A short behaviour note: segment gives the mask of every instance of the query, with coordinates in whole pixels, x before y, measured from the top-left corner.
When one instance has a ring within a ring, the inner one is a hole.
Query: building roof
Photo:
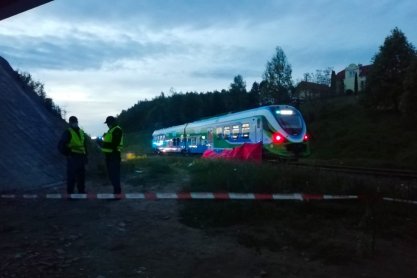
[[[0,20],[2,20],[18,14],[46,3],[53,1],[54,0],[2,0],[0,3]]]
[[[370,69],[372,68],[372,64],[363,66],[363,65],[360,64],[358,65],[359,69],[359,76],[362,77],[366,77],[369,73]],[[341,80],[345,79],[345,69],[336,74],[336,79]]]
[[[345,70],[343,70],[339,72],[336,74],[336,79],[341,80],[345,79]]]
[[[369,72],[372,67],[372,65],[367,65],[365,66],[359,65],[359,76],[364,77],[362,76],[366,76],[370,73]]]

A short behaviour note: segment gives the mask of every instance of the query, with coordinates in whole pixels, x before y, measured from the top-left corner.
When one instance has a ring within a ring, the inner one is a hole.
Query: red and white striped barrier
[[[306,194],[302,193],[282,194],[256,193],[244,193],[222,192],[178,192],[174,193],[156,192],[146,192],[144,193],[125,193],[121,194],[101,193],[75,194],[62,194],[58,193],[38,194],[1,194],[0,199],[96,199],[100,200],[117,199],[128,199],[151,200],[272,200],[276,201],[283,200],[308,201],[319,200],[344,200],[367,199],[366,196],[352,195],[338,195],[316,194]],[[416,204],[417,206],[417,201],[384,197],[378,199],[386,201],[405,203]]]

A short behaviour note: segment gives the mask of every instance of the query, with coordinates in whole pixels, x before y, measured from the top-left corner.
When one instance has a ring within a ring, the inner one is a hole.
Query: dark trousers
[[[120,177],[120,171],[121,157],[120,152],[115,152],[111,153],[107,153],[105,154],[107,170],[109,178],[113,186],[113,193],[116,194],[120,194],[121,192]]]
[[[71,194],[74,193],[75,182],[77,184],[78,193],[85,193],[85,157],[84,155],[72,154],[67,157],[67,194]]]

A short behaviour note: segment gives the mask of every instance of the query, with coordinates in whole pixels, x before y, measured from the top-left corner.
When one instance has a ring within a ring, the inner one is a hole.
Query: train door
[[[255,118],[255,142],[261,142],[263,139],[263,131],[261,118]]]
[[[208,130],[207,137],[207,147],[210,149],[214,148],[213,147],[213,128],[209,128]]]

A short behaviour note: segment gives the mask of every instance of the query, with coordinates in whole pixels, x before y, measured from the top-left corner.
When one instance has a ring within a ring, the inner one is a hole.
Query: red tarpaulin
[[[217,152],[213,150],[206,150],[201,157],[206,158],[215,158],[234,159],[243,160],[262,161],[262,142],[259,143],[252,144],[250,143],[245,143],[242,145],[234,148],[230,150],[224,150],[221,152]]]

